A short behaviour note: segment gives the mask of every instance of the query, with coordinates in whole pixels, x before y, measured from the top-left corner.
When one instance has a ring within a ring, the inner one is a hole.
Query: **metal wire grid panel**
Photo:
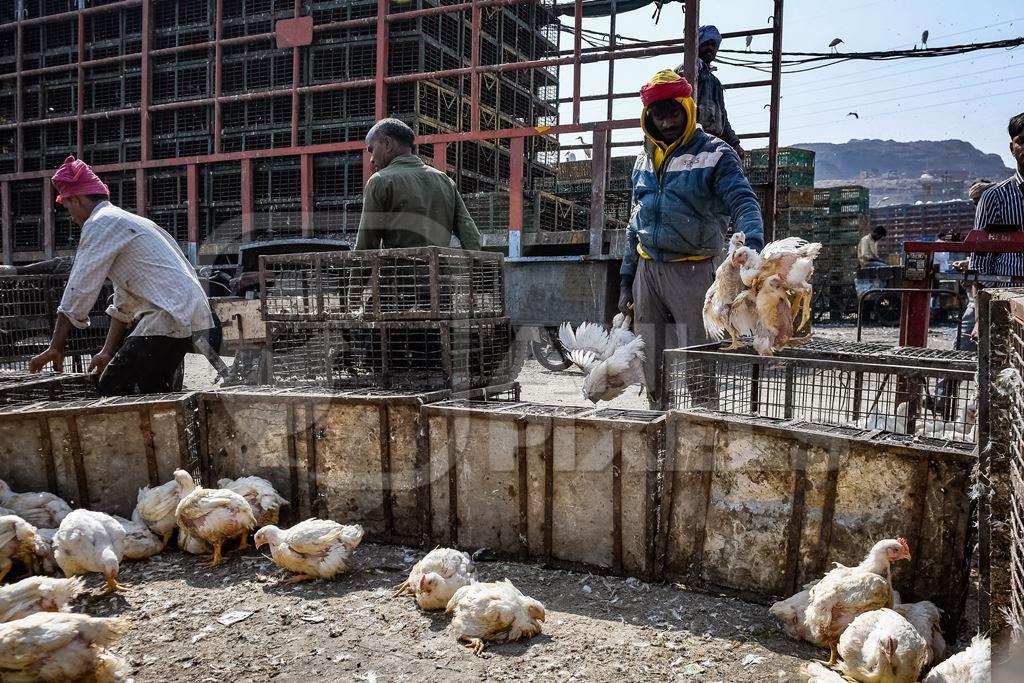
[[[1011,590],[1009,609],[1009,619],[1014,643],[1019,644],[1024,637],[1024,394],[1018,389],[1011,398],[1010,407],[1010,479],[1010,537],[1012,541],[1010,551],[1010,578]],[[1010,322],[1009,365],[1019,376],[1024,376],[1024,305],[1015,301]]]
[[[512,329],[508,318],[444,321],[376,322],[371,323],[275,321],[268,324],[271,351],[270,372],[273,383],[280,386],[310,386],[337,389],[365,387],[417,390],[462,390],[486,387],[510,382],[518,372],[513,359]]]
[[[901,357],[896,351],[880,345],[866,349],[863,344],[854,346],[859,352],[844,351],[840,343],[830,343],[825,348],[791,349],[776,357],[755,356],[748,348],[728,352],[713,345],[666,351],[665,370],[670,406],[677,409],[704,410],[742,416],[755,416],[905,435],[970,447],[976,442],[977,410],[976,370],[963,360],[917,359]]]
[[[85,374],[65,374],[61,373],[31,374],[0,375],[0,404],[21,403],[43,401],[93,399],[98,398],[91,376]]]
[[[487,318],[499,317],[504,314],[503,258],[501,254],[427,247],[423,248],[264,256],[260,258],[263,312],[266,320],[383,320]]]

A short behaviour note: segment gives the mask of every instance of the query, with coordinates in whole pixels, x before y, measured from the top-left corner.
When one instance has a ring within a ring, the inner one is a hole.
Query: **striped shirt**
[[[1006,224],[1024,227],[1024,178],[1019,170],[1015,175],[990,187],[982,195],[976,210],[975,229],[983,229],[991,225]],[[1024,252],[1006,253],[972,254],[970,261],[970,268],[982,274],[1024,278]]]
[[[105,280],[109,278],[114,286],[113,304],[107,311],[110,316],[126,322],[136,322],[132,336],[162,336],[184,338],[213,326],[208,300],[193,268],[171,236],[151,221],[103,201],[98,204],[83,225],[79,247],[59,308],[75,327],[82,329],[90,326],[89,313],[97,298]]]

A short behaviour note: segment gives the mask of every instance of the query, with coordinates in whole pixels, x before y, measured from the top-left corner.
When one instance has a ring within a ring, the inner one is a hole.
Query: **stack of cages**
[[[788,147],[778,149],[777,156],[775,238],[796,236],[811,240],[814,236],[813,213],[815,153],[810,150]],[[769,180],[769,151],[766,147],[748,151],[743,160],[744,169],[763,210],[767,194],[772,189]]]
[[[417,391],[464,391],[511,384],[519,370],[513,358],[512,328],[505,309],[502,254],[433,247],[316,253],[260,257],[260,285],[263,317],[267,320],[270,352],[269,371],[273,383],[280,386],[343,389],[371,387]]]
[[[856,185],[814,189],[814,239],[825,246],[815,263],[815,288],[829,296],[817,298],[819,313],[827,312],[833,320],[840,320],[846,315],[845,302],[850,300],[848,294],[854,285],[859,265],[857,253],[859,240],[868,230],[869,188]]]
[[[574,205],[573,211],[589,218],[593,186],[595,182],[592,162],[589,158],[576,160],[575,156],[566,157],[558,163],[555,177],[547,181],[542,187],[542,205],[547,194]],[[604,215],[606,228],[612,230],[624,230],[627,226],[631,212],[632,174],[636,161],[636,155],[609,157],[605,181],[605,198]],[[541,208],[537,215],[540,230],[552,230],[550,215]],[[567,229],[564,222],[557,223],[559,231]],[[585,222],[581,228],[570,228],[587,230],[588,226]],[[588,158],[591,152],[585,151]]]
[[[716,344],[667,351],[665,363],[667,398],[669,408],[748,417],[835,433],[870,433],[894,443],[925,445],[968,452],[975,450],[978,432],[978,359],[973,352],[907,347],[893,347],[872,343],[813,340],[799,347],[790,348],[775,356],[758,356],[751,348],[723,349]]]

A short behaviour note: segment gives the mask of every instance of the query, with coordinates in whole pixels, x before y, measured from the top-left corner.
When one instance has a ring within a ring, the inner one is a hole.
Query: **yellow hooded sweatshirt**
[[[695,100],[691,97],[678,97],[674,98],[683,108],[687,116],[687,124],[682,136],[674,142],[666,143],[661,141],[648,129],[648,106],[644,106],[641,117],[641,127],[647,141],[651,143],[651,157],[655,172],[659,172],[664,160],[679,146],[689,141],[697,129],[697,120]],[[655,84],[668,83],[680,80],[680,76],[672,70],[667,69],[658,72],[650,79],[649,84]]]

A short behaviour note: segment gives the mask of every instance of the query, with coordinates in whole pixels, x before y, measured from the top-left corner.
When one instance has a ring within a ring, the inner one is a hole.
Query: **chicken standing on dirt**
[[[226,478],[218,481],[218,486],[223,489],[231,490],[245,498],[251,507],[258,526],[278,525],[280,508],[285,505],[289,505],[289,501],[280,496],[271,483],[265,479],[255,476],[247,476],[233,480]]]
[[[182,498],[195,488],[195,483],[190,474],[182,469],[176,469],[171,481],[155,487],[145,487],[139,490],[136,507],[132,517],[145,523],[151,531],[161,537],[165,548],[168,544],[177,525],[176,509]]]
[[[176,515],[178,525],[189,535],[204,541],[212,546],[213,553],[207,566],[212,567],[220,564],[222,557],[222,544],[230,538],[240,538],[239,550],[248,548],[247,535],[257,525],[250,504],[241,495],[226,489],[209,489],[197,486],[185,495],[177,506]]]
[[[143,560],[158,554],[165,548],[161,539],[151,532],[147,525],[140,521],[133,521],[117,516],[113,518],[119,523],[125,532],[126,536],[124,554],[125,560]]]
[[[104,648],[120,638],[129,628],[128,620],[118,618],[98,618],[83,614],[60,612],[40,612],[21,619],[0,625],[0,681],[8,683],[88,681],[92,683],[105,683],[124,680],[127,674],[127,664]]]
[[[915,627],[900,614],[890,609],[880,609],[861,614],[846,628],[839,640],[838,651],[842,659],[840,667],[847,676],[863,683],[914,683],[921,673],[929,654],[928,644]]]
[[[738,336],[748,336],[753,334],[757,319],[753,309],[749,304],[753,299],[746,296],[739,298],[747,291],[740,276],[741,268],[756,252],[744,245],[745,237],[743,233],[734,233],[730,240],[728,255],[716,271],[715,278],[706,293],[703,310],[703,319],[705,330],[710,338],[721,341],[728,332],[732,342],[728,349],[739,348]]]
[[[359,525],[343,525],[333,521],[313,518],[305,520],[286,530],[270,525],[259,529],[254,536],[254,545],[258,548],[265,544],[270,546],[271,556],[276,564],[295,574],[286,581],[292,583],[320,578],[329,579],[347,570],[352,553],[362,540],[364,529]]]
[[[0,587],[0,623],[16,620],[37,612],[65,611],[68,603],[75,599],[85,586],[80,578],[57,578],[34,576],[23,579],[16,584]]]
[[[413,566],[408,579],[398,587],[395,597],[405,594],[413,594],[418,606],[424,610],[436,610],[445,608],[452,597],[457,590],[475,581],[476,574],[474,565],[468,553],[448,548],[435,548]]]
[[[836,647],[844,630],[856,617],[865,612],[893,606],[893,589],[891,583],[891,562],[910,559],[909,547],[902,538],[877,542],[865,559],[855,569],[840,565],[829,572],[811,588],[804,623],[809,636],[830,647],[831,652],[828,666],[835,665],[837,656]]]
[[[923,683],[991,683],[991,642],[989,638],[979,635],[974,637],[970,646],[965,650],[936,665],[923,680]]]
[[[47,492],[13,493],[5,481],[0,480],[0,505],[11,510],[27,522],[38,528],[56,528],[60,523],[71,511],[71,507],[61,498],[51,493]]]
[[[448,603],[446,611],[454,614],[451,625],[459,640],[465,642],[478,655],[484,650],[485,641],[500,642],[512,642],[539,634],[545,619],[545,607],[538,601],[524,595],[506,578],[504,581],[492,583],[472,583],[457,590]]]
[[[31,574],[35,565],[35,550],[38,540],[35,527],[18,516],[6,515],[8,516],[0,516],[0,582],[2,582],[12,567],[14,561],[21,561]]]
[[[126,534],[121,525],[109,515],[101,512],[78,509],[69,514],[61,523],[54,537],[54,558],[67,577],[93,572],[100,573],[105,577],[107,591],[126,590],[125,586],[116,581],[120,563],[124,557]]]
[[[940,625],[942,612],[936,605],[928,601],[922,601],[917,603],[897,604],[893,609],[911,623],[926,642],[928,647],[928,657],[924,666],[931,666],[945,658],[946,650],[946,645]]]

